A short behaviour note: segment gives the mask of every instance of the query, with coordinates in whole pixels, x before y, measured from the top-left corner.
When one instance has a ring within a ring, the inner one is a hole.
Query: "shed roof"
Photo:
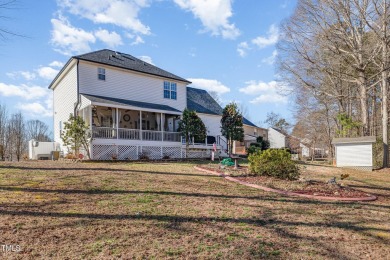
[[[181,111],[166,105],[150,103],[144,102],[121,99],[116,98],[99,96],[87,94],[81,94],[89,100],[93,102],[105,104],[109,105],[124,106],[131,106],[136,107],[142,109],[149,109],[166,111],[171,112],[181,113]]]
[[[351,143],[349,144],[360,143],[375,143],[376,141],[376,137],[374,136],[364,136],[364,137],[346,138],[334,138],[332,142],[332,144],[346,144]]]

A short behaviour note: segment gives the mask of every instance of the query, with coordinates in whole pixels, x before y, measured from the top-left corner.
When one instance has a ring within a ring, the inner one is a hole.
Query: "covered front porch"
[[[126,106],[115,104],[112,102],[96,102],[95,99],[88,96],[89,103],[79,110],[79,113],[90,127],[93,139],[117,139],[126,140],[149,141],[174,142],[181,142],[181,134],[178,130],[179,126],[181,112],[175,109],[167,110],[150,108],[146,108],[142,102],[137,102],[139,106]],[[87,100],[82,103],[87,103]]]

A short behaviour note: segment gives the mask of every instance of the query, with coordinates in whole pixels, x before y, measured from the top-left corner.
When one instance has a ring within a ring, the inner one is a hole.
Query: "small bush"
[[[254,145],[251,144],[247,150],[247,154],[250,155],[259,151],[262,151],[261,147]]]
[[[250,155],[249,155],[248,159],[250,164],[249,167],[250,171],[258,175],[263,175],[275,177],[283,179],[293,180],[298,178],[300,174],[299,169],[295,162],[291,158],[291,154],[287,151],[283,149],[270,149],[265,151],[258,151]]]

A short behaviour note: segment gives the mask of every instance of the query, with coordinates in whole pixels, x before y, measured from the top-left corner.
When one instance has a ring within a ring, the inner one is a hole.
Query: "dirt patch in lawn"
[[[305,177],[302,177],[297,180],[285,180],[268,176],[261,176],[250,174],[248,167],[243,166],[236,169],[232,166],[221,166],[218,164],[210,164],[198,166],[204,169],[213,171],[222,175],[226,175],[247,183],[263,186],[283,191],[316,196],[334,197],[341,198],[363,198],[373,196],[366,192],[359,190],[350,187],[340,180],[341,178],[340,174],[334,176],[336,182],[325,182],[322,180],[316,180],[312,172],[310,176],[310,174],[305,166],[300,166],[301,171],[306,171]],[[323,168],[319,171],[326,171],[325,167]]]

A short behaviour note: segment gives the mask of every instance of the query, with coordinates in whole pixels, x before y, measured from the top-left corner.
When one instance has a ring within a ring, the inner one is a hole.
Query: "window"
[[[170,97],[170,82],[164,82],[164,98],[165,98],[169,99]]]
[[[100,80],[104,80],[105,82],[106,77],[105,73],[105,69],[103,68],[98,68],[98,79]]]
[[[177,97],[177,88],[176,83],[171,83],[171,99],[175,99],[176,101]]]
[[[164,81],[164,98],[171,99],[177,99],[177,85],[176,83]]]

